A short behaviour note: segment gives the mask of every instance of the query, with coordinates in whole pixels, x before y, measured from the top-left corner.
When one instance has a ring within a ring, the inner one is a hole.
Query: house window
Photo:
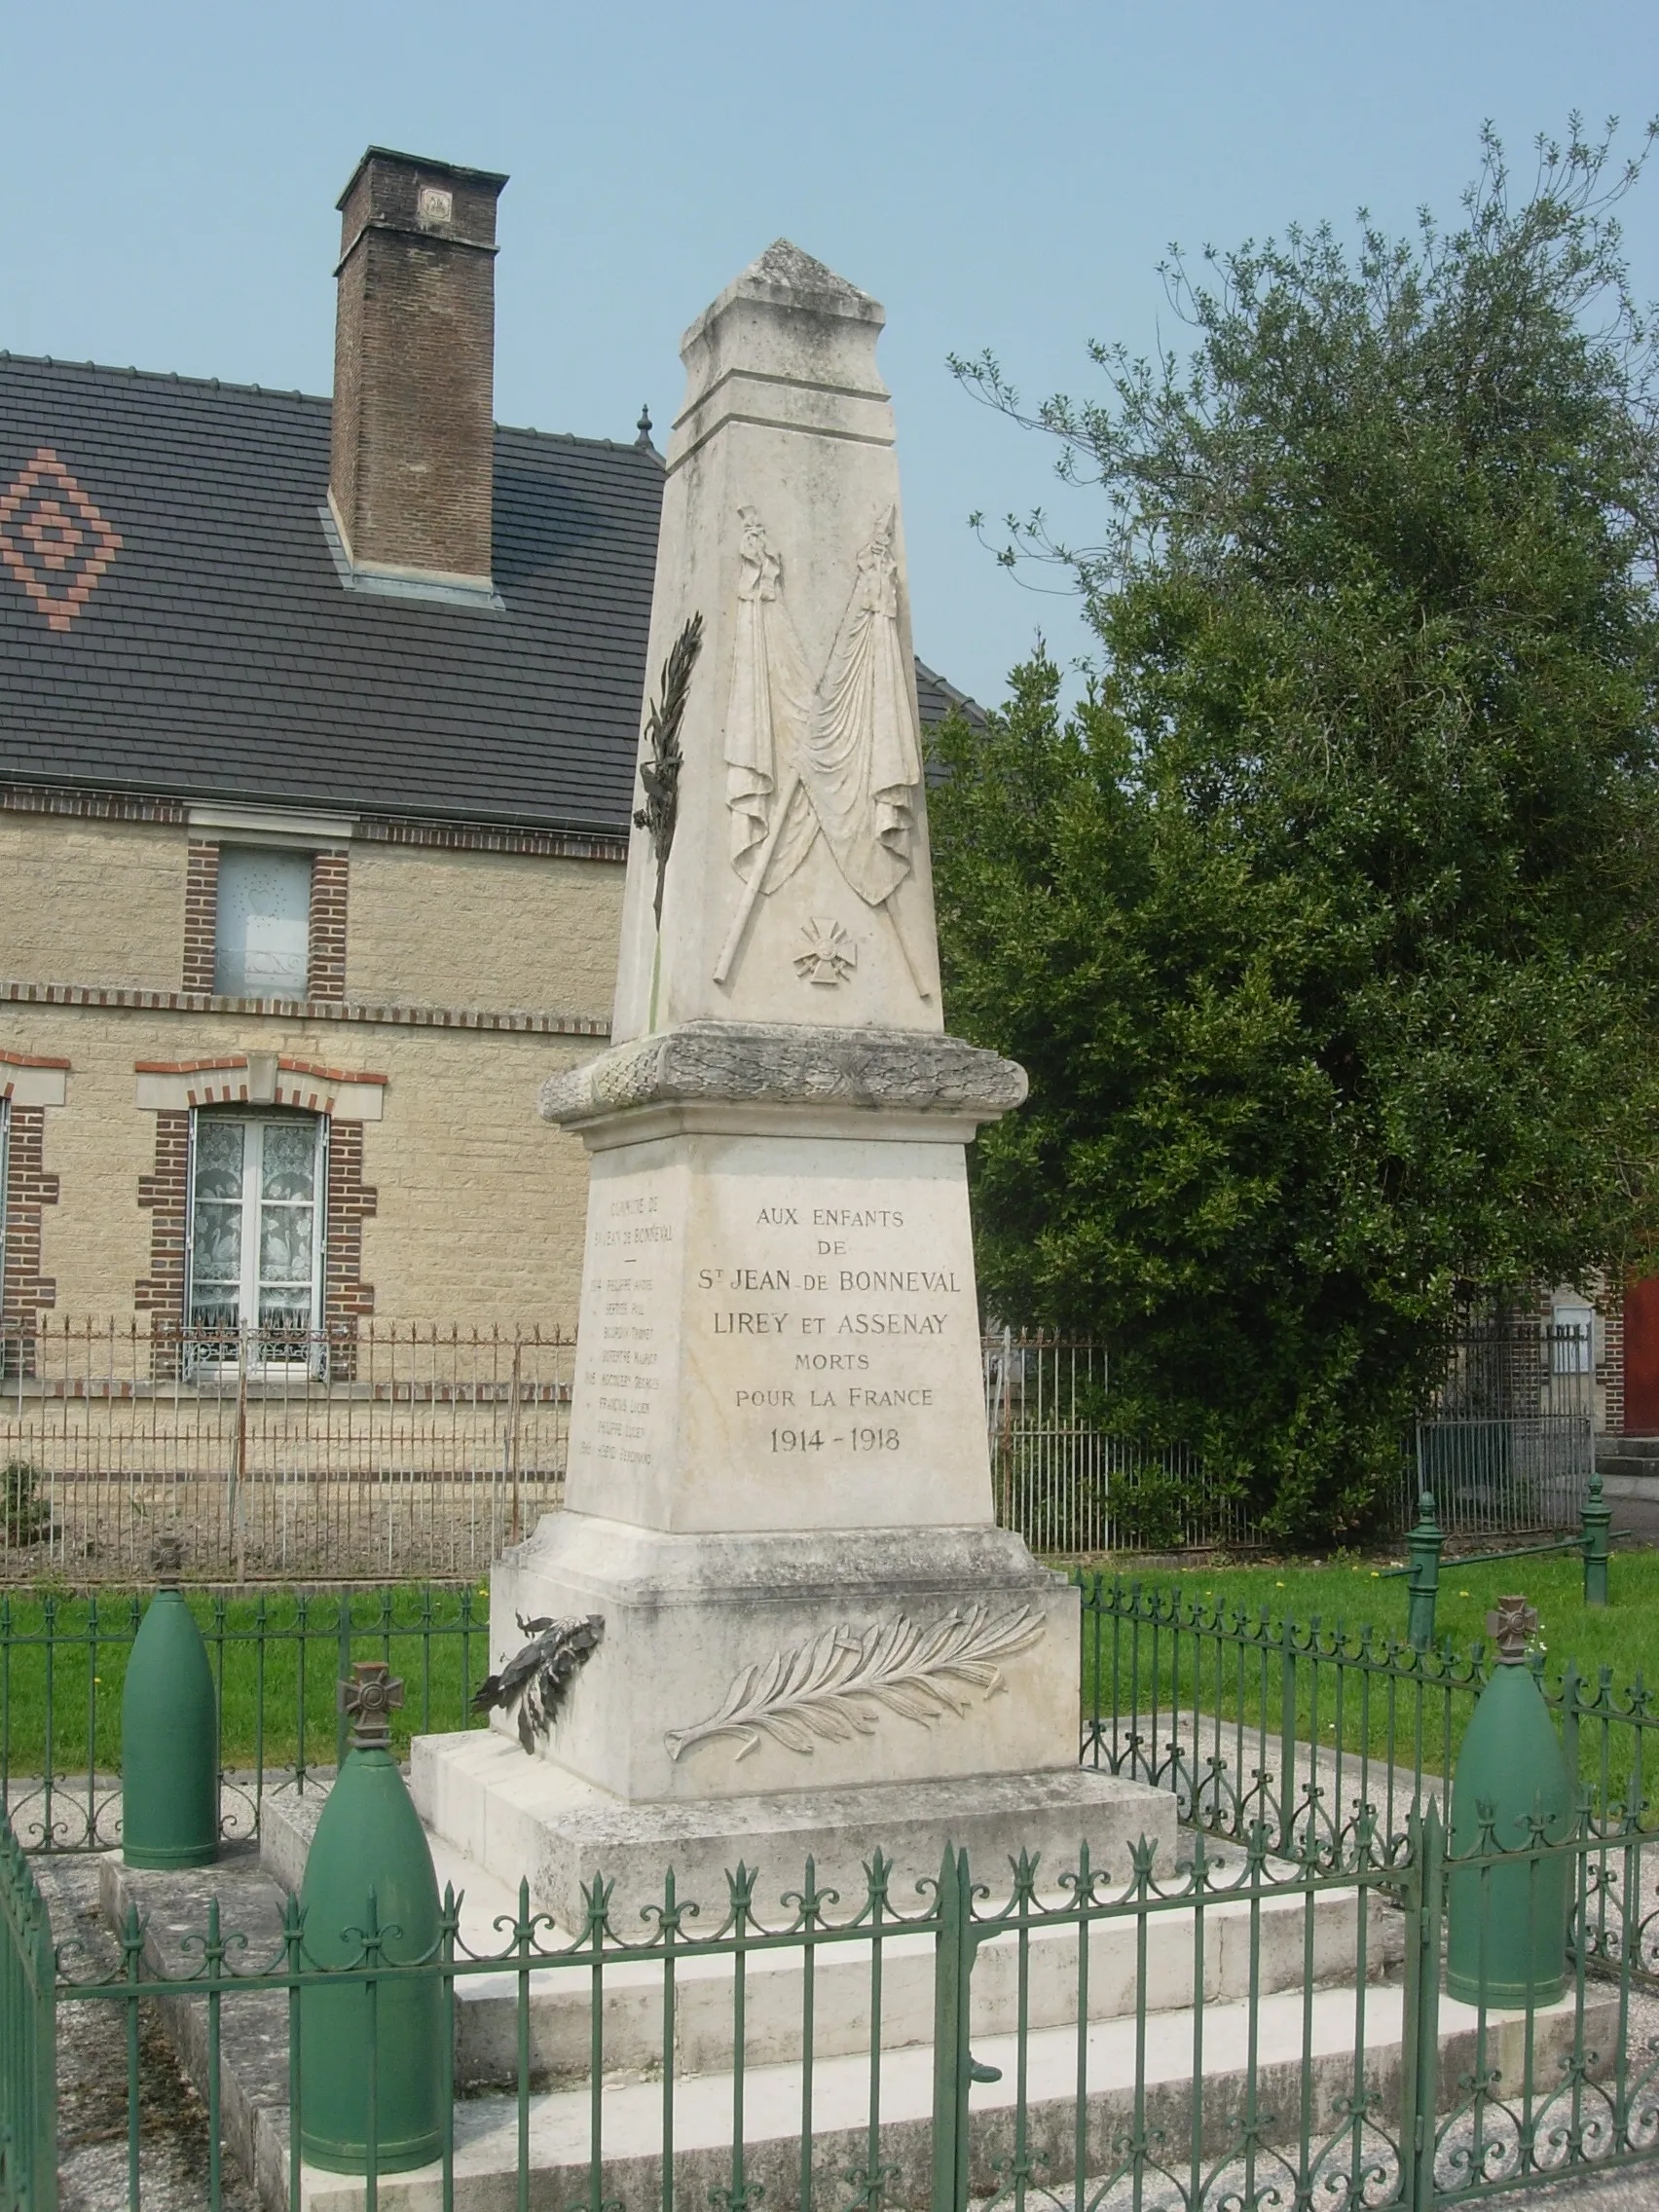
[[[310,854],[225,845],[218,856],[214,992],[234,997],[303,998],[307,995],[313,862]]]
[[[327,1124],[324,1117],[294,1114],[273,1117],[197,1112],[193,1121],[187,1320],[204,1360],[233,1360],[244,1350],[259,1367],[319,1366]]]
[[[1555,1375],[1587,1375],[1593,1372],[1593,1336],[1594,1310],[1588,1304],[1557,1303],[1552,1307],[1551,1368]]]

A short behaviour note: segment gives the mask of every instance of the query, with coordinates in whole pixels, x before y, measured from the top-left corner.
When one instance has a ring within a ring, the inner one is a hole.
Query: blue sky
[[[1629,145],[1659,103],[1659,17],[1650,0],[1394,0],[1384,5],[1069,5],[1057,0],[689,6],[283,0],[277,6],[85,3],[9,12],[3,44],[11,207],[0,240],[0,347],[321,391],[330,384],[336,196],[367,142],[510,171],[501,206],[497,387],[499,420],[627,439],[645,398],[664,434],[680,395],[679,333],[711,296],[774,237],[785,234],[885,301],[890,320],[881,354],[899,415],[918,650],[959,682],[991,700],[1040,625],[1068,656],[1087,643],[1068,601],[1037,598],[998,571],[966,530],[968,511],[1048,503],[1075,536],[1088,533],[1088,497],[1052,488],[1044,446],[978,408],[950,382],[943,356],[992,347],[1026,393],[1087,387],[1088,337],[1150,346],[1168,319],[1155,265],[1171,240],[1196,248],[1367,206],[1392,228],[1425,202],[1449,213],[1476,164],[1480,122],[1493,118],[1525,170],[1535,131],[1620,114]],[[1625,227],[1641,294],[1659,294],[1659,172],[1632,202]]]

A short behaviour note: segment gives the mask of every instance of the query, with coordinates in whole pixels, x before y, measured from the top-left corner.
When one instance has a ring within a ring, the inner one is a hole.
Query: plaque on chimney
[[[451,191],[431,186],[422,186],[419,191],[418,203],[418,219],[424,227],[450,223],[453,218],[453,195]]]

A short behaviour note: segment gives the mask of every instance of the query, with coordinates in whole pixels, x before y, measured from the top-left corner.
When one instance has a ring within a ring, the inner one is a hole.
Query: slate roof
[[[639,727],[662,478],[661,460],[647,447],[497,427],[494,573],[505,612],[371,597],[342,588],[318,515],[327,489],[330,401],[322,397],[0,354],[0,781],[64,784],[174,797],[445,817],[624,834]],[[924,721],[934,722],[964,696],[918,663]]]

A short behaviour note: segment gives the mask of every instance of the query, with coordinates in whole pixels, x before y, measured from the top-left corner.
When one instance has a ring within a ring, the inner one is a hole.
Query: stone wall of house
[[[0,1031],[18,1051],[68,1058],[66,1105],[46,1111],[41,1165],[55,1178],[59,1201],[42,1214],[40,1272],[55,1283],[55,1315],[102,1317],[166,1309],[170,1271],[156,1239],[158,1197],[165,1210],[173,1174],[171,1116],[137,1106],[135,1062],[175,1064],[224,1053],[270,1051],[353,1073],[385,1075],[383,1120],[341,1124],[347,1144],[362,1143],[360,1178],[373,1209],[361,1221],[360,1278],[376,1319],[574,1326],[587,1176],[581,1144],[537,1120],[535,1096],[547,1075],[592,1053],[600,1041],[526,1034],[323,1023],[0,1004]]]
[[[42,1210],[38,1275],[54,1286],[55,1317],[177,1313],[182,1278],[183,1106],[139,1105],[139,1063],[172,1069],[268,1052],[344,1077],[381,1076],[382,1118],[341,1121],[331,1165],[329,1312],[391,1320],[574,1327],[586,1194],[586,1160],[579,1142],[538,1122],[535,1095],[547,1075],[604,1049],[615,963],[623,872],[616,861],[411,842],[350,842],[345,890],[347,944],[342,996],[280,1014],[185,989],[187,855],[194,833],[183,824],[81,819],[0,809],[0,1051],[68,1059],[65,1104],[44,1109],[40,1170],[55,1179],[58,1202]]]
[[[0,981],[69,982],[171,990],[179,988],[184,923],[186,837],[181,826],[15,812],[0,807]]]
[[[549,1009],[609,1020],[620,921],[623,869],[615,865],[517,854],[358,843],[351,846],[348,909],[347,988],[349,998],[512,1009]]]

